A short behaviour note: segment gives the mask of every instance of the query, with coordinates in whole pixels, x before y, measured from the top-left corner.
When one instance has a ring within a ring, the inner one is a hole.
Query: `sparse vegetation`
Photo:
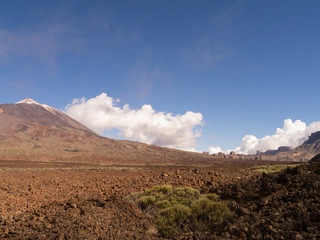
[[[252,168],[251,170],[257,171],[259,172],[270,173],[279,172],[289,167],[290,168],[292,168],[298,166],[299,164],[283,164],[279,165],[263,165],[256,167]]]
[[[154,216],[156,226],[161,237],[174,238],[183,232],[188,231],[208,231],[213,229],[214,223],[219,222],[232,215],[226,204],[219,202],[219,196],[215,194],[209,194],[201,195],[199,191],[190,187],[185,187],[175,188],[165,185],[163,186],[156,186],[150,189],[146,189],[142,192],[137,194],[133,194],[129,197],[136,202],[142,209],[147,211]]]

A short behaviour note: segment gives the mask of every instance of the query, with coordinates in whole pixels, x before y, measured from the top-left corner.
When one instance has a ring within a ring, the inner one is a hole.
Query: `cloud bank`
[[[71,104],[67,105],[65,109],[66,114],[77,120],[98,133],[102,134],[113,129],[117,129],[124,138],[136,140],[150,144],[154,144],[164,146],[181,149],[193,149],[196,143],[196,138],[200,137],[201,133],[194,128],[201,125],[203,117],[201,113],[196,113],[189,111],[182,115],[177,115],[173,116],[171,113],[157,112],[153,109],[151,105],[144,105],[139,109],[131,109],[127,103],[122,108],[117,106],[118,101],[104,93],[101,94],[88,100],[84,98],[78,99],[74,99]]]
[[[317,131],[320,131],[320,122],[314,122],[308,125],[300,120],[293,121],[289,119],[284,120],[284,124],[283,128],[277,128],[274,134],[270,136],[266,136],[260,139],[253,135],[248,135],[244,136],[240,145],[240,146],[234,149],[235,153],[240,154],[256,154],[257,151],[264,152],[268,150],[275,150],[282,146],[288,146],[294,148],[300,145],[305,141],[306,141],[311,134]],[[211,149],[213,154],[214,153],[222,148],[219,147],[210,147],[209,150]]]
[[[210,154],[215,154],[221,152],[222,152],[224,151],[220,148],[222,147],[217,146],[219,147],[212,147],[212,146],[208,148],[209,155]]]

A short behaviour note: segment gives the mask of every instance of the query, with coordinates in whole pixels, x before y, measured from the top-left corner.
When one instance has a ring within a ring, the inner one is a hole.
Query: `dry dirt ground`
[[[236,160],[236,162],[211,166],[184,167],[178,166],[102,166],[73,164],[0,161],[0,239],[161,239],[150,217],[131,201],[127,200],[128,195],[156,185],[190,186],[199,190],[203,193],[213,192],[219,194],[222,200],[226,201],[234,213],[233,217],[217,225],[213,232],[199,233],[187,233],[178,239],[319,239],[320,205],[319,190],[319,180],[320,168],[318,164],[311,167],[307,164],[299,166],[298,170],[286,170],[282,173],[264,174],[251,169],[253,165],[269,164],[265,162]]]

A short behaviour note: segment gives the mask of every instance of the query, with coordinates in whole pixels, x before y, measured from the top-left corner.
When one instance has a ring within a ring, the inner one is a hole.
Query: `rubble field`
[[[186,232],[177,239],[320,239],[320,166],[320,162],[306,163],[288,168],[278,172],[266,173],[257,170],[259,165],[274,164],[284,164],[275,162],[243,161],[236,160],[233,164],[229,162],[224,165],[220,164],[215,166],[177,166],[115,165],[103,166],[53,163],[0,161],[0,239],[163,239],[158,233],[151,216],[128,198],[129,195],[157,185],[170,185],[174,187],[189,186],[197,189],[202,193],[216,193],[229,206],[233,216],[220,223],[216,223],[211,232]]]

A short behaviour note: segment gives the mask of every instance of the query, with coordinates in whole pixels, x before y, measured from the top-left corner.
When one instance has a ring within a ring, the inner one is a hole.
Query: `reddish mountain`
[[[28,127],[28,124],[34,125],[36,124],[48,127],[54,127],[58,129],[66,128],[79,130],[87,134],[91,135],[95,133],[86,127],[55,108],[42,104],[40,104],[31,99],[26,99],[15,104],[4,104],[0,105],[0,110],[1,116],[0,121],[0,134],[11,134],[16,133],[22,131],[27,131]],[[26,123],[27,125],[23,124]]]
[[[182,151],[140,143],[130,141],[114,140],[102,137],[60,111],[44,104],[40,104],[31,99],[26,99],[15,104],[4,104],[0,105],[0,160],[16,160],[49,161],[89,162],[104,164],[109,163],[152,164],[180,164],[207,163],[212,161],[212,157],[201,154]]]

